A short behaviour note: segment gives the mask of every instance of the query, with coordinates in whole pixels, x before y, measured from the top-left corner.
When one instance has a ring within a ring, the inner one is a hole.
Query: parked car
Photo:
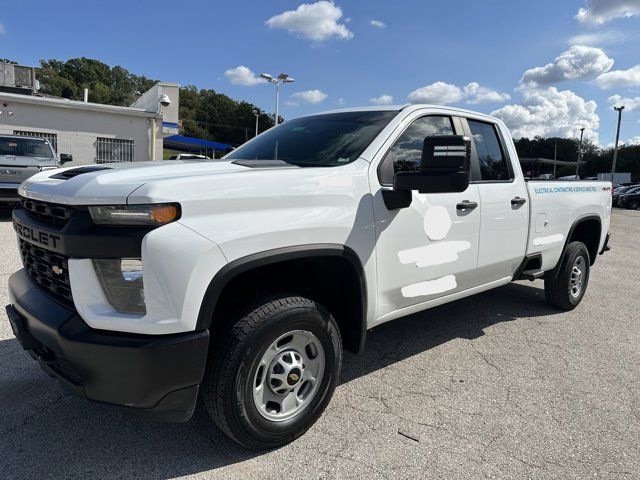
[[[632,189],[637,188],[637,185],[632,185],[628,186],[620,186],[612,190],[612,205],[614,206],[618,206],[618,202],[619,196],[627,192]]]
[[[610,182],[524,181],[515,147],[505,123],[494,117],[453,108],[413,105],[341,110],[289,120],[247,142],[217,162],[100,165],[101,171],[82,167],[66,170],[63,178],[51,182],[52,172],[39,172],[20,186],[21,204],[12,212],[24,267],[8,279],[10,304],[6,309],[15,335],[41,366],[74,393],[93,401],[120,406],[130,413],[172,421],[188,421],[199,398],[213,421],[230,437],[246,447],[262,449],[283,445],[302,435],[323,413],[339,381],[344,349],[362,352],[368,329],[385,322],[519,280],[543,279],[547,302],[562,310],[577,308],[587,289],[591,266],[608,247],[611,204]]]
[[[621,207],[634,210],[640,209],[640,186],[636,186],[619,195],[618,200],[618,205]]]
[[[61,154],[58,162],[50,144],[46,139],[31,137],[8,135],[0,135],[0,205],[18,202],[18,187],[22,181],[39,172],[57,168],[63,164],[72,160],[72,155]]]

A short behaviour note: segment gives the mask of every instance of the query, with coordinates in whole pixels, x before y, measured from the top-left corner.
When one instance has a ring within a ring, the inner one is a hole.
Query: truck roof
[[[475,111],[454,107],[432,104],[415,104],[405,103],[407,104],[389,105],[381,105],[343,108],[320,112],[315,114],[327,114],[343,112],[376,111],[401,111],[403,110],[412,111],[425,108],[431,108],[448,111],[452,114],[457,114],[469,116],[481,117],[495,122],[496,121],[501,122],[501,120],[486,114]]]

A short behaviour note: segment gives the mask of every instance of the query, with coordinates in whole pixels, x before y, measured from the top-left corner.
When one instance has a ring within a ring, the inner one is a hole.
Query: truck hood
[[[19,167],[34,167],[57,166],[56,158],[44,157],[36,157],[18,156],[0,155],[0,166]]]
[[[165,184],[175,182],[181,184],[191,178],[199,178],[262,170],[232,163],[224,160],[213,160],[211,161],[165,161],[121,163],[94,165],[59,169],[38,173],[22,183],[19,189],[20,195],[48,202],[74,205],[125,204],[129,195],[143,185]],[[270,166],[268,170],[298,168],[285,165],[278,167]]]

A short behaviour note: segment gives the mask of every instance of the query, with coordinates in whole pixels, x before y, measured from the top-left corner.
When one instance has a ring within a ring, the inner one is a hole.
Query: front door
[[[462,134],[460,121],[445,115],[426,115],[415,112],[403,122],[394,137],[388,140],[379,153],[381,159],[378,167],[370,177],[372,188],[377,241],[376,246],[378,294],[377,318],[382,317],[392,312],[475,286],[474,271],[476,267],[480,225],[480,199],[477,185],[471,185],[462,193],[423,194],[413,191],[410,207],[390,210],[384,203],[383,190],[391,188],[394,172],[419,169],[423,141],[426,136]]]

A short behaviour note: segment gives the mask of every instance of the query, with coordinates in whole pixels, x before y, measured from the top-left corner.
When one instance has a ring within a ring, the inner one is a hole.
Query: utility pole
[[[581,127],[583,128],[580,128],[581,133],[580,140],[578,156],[575,175],[575,180],[578,180],[579,165],[582,157],[583,137],[585,127]]]
[[[621,120],[622,111],[624,110],[625,106],[615,107],[614,105],[614,110],[618,112],[617,130],[615,142],[614,152],[612,165],[611,176],[611,182],[613,185],[616,165],[617,156],[619,144],[619,136],[620,132]]]
[[[556,137],[554,144],[554,159],[553,176],[554,181],[556,178],[557,157],[557,139]]]

